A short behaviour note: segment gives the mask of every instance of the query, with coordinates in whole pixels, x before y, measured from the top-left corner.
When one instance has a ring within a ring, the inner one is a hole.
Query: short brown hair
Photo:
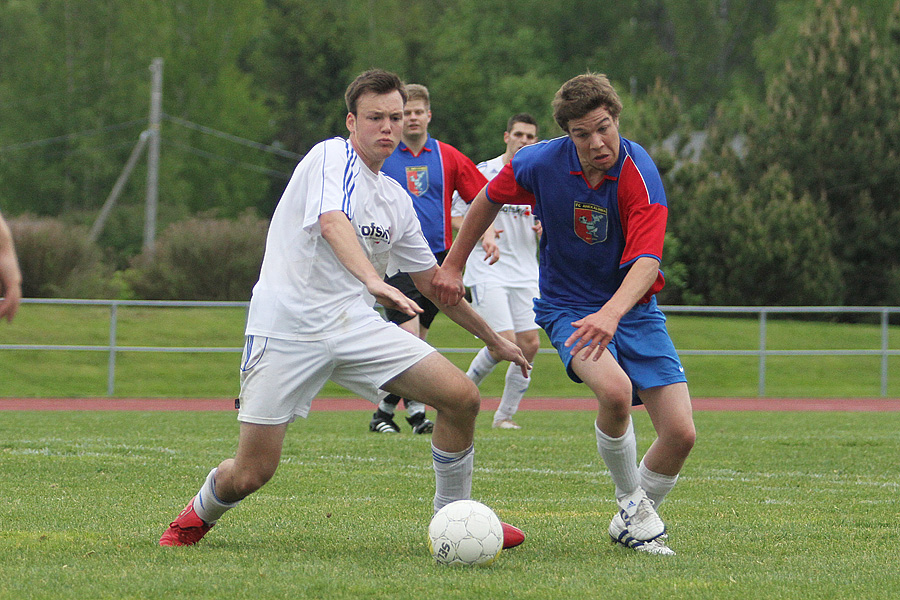
[[[564,83],[557,92],[552,102],[553,114],[555,121],[567,133],[569,121],[583,117],[599,107],[606,108],[612,118],[617,119],[622,109],[622,102],[606,75],[589,72],[575,77]]]
[[[514,115],[508,119],[506,131],[507,133],[511,132],[513,128],[516,123],[521,123],[533,125],[537,128],[538,126],[537,122],[531,114],[527,113],[519,113]]]
[[[412,100],[422,100],[426,106],[430,108],[430,95],[428,89],[424,85],[416,84],[407,84],[406,87],[407,97],[408,95],[407,101]]]
[[[365,93],[386,94],[394,90],[399,91],[405,104],[407,100],[407,94],[402,80],[394,73],[378,69],[371,69],[360,74],[348,87],[345,93],[345,100],[348,112],[356,115],[358,98]]]

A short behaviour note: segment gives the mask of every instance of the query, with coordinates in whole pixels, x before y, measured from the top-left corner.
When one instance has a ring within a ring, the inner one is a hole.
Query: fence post
[[[759,338],[759,369],[758,392],[758,396],[765,397],[766,382],[765,384],[766,374],[766,327],[767,315],[766,311],[763,307],[760,311]]]
[[[113,301],[110,306],[111,307],[110,322],[109,345],[108,373],[107,392],[107,396],[113,396],[115,387],[115,373],[116,351],[117,325],[117,313],[118,303]]]

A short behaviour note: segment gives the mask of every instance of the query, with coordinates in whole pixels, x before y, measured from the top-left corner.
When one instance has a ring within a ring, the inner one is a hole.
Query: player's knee
[[[459,377],[452,380],[453,384],[447,384],[436,390],[428,397],[420,400],[424,403],[434,407],[438,412],[455,421],[469,420],[474,421],[480,409],[480,396],[477,385],[460,372]]]
[[[632,395],[630,387],[624,386],[605,390],[597,396],[601,409],[604,409],[614,419],[623,421],[628,419],[631,413],[632,401]]]
[[[666,443],[672,453],[679,456],[686,457],[690,453],[696,442],[696,431],[693,426],[686,426],[668,432]]]
[[[520,348],[525,357],[530,361],[533,361],[540,347],[540,342],[539,338],[532,339],[528,338],[521,341]]]
[[[470,380],[466,378],[460,397],[460,410],[473,419],[476,417],[480,409],[481,397],[477,386]]]
[[[448,403],[448,409],[457,419],[470,421],[474,421],[480,409],[481,398],[477,386],[470,380],[464,377],[453,392],[452,397]]]

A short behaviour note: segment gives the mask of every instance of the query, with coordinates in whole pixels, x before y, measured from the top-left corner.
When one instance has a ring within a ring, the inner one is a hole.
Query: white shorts
[[[329,379],[365,398],[376,399],[380,387],[436,350],[432,346],[394,324],[379,319],[351,332],[323,340],[311,341],[292,341],[260,336],[247,336],[241,366],[241,387],[238,420],[242,422],[269,425],[288,423],[308,415],[312,401]]]
[[[472,306],[496,332],[513,331],[517,333],[533,330],[540,328],[534,321],[533,300],[539,293],[537,285],[512,287],[503,285],[499,283],[481,283],[471,286]]]

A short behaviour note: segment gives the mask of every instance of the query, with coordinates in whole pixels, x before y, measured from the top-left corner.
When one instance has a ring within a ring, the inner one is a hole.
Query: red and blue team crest
[[[575,202],[574,207],[574,227],[576,235],[581,239],[590,244],[603,242],[607,239],[608,229],[608,216],[605,208],[590,204],[579,202]]]
[[[420,196],[428,190],[429,185],[428,166],[410,166],[406,168],[406,179],[408,191],[415,196]]]

